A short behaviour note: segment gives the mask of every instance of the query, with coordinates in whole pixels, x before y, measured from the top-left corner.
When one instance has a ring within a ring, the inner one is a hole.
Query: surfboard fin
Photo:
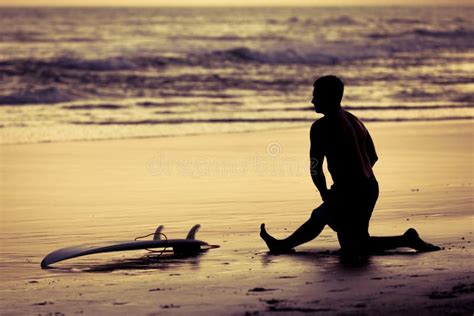
[[[186,239],[190,239],[193,240],[195,239],[195,235],[199,229],[201,225],[197,224],[193,226],[188,233]]]
[[[161,232],[162,231],[164,227],[163,225],[159,225],[156,230],[154,234],[153,240],[161,240],[162,235]]]

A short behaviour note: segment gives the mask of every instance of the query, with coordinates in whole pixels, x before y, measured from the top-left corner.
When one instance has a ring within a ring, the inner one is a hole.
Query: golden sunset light
[[[472,0],[400,0],[380,2],[372,0],[308,1],[127,0],[67,1],[40,0],[0,0],[0,231],[1,285],[0,314],[5,315],[348,315],[473,315],[473,204],[474,33]]]
[[[472,5],[472,1],[462,0],[399,0],[383,2],[375,0],[262,0],[256,1],[250,0],[228,1],[206,0],[185,0],[172,2],[161,0],[140,0],[136,1],[126,0],[101,0],[97,1],[89,0],[70,0],[66,1],[58,0],[0,0],[0,6],[95,6],[163,6],[170,7],[193,6],[217,6],[221,7],[230,6],[321,6],[393,6],[405,5],[414,6],[435,6],[444,5],[453,6]]]

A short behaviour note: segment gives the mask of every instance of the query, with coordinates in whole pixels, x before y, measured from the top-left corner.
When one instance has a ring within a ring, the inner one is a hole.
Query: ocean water
[[[474,99],[474,42],[473,7],[402,7],[394,8],[363,8],[88,8],[0,8],[0,134],[2,143],[25,143],[163,136],[306,126],[320,116],[313,112],[310,102],[314,78],[331,73],[340,76],[346,84],[346,94],[342,104],[366,121],[449,120],[472,119]]]

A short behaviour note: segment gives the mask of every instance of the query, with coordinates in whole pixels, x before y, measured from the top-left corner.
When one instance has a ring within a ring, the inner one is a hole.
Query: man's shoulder
[[[360,121],[360,119],[355,115],[347,110],[344,109],[343,112],[346,116],[346,117],[350,117],[348,118],[358,121]]]
[[[355,115],[346,110],[344,110],[344,112],[347,118],[352,121],[357,123],[360,126],[365,129],[365,126],[361,120]]]
[[[311,131],[313,131],[324,128],[324,127],[326,124],[326,118],[324,117],[322,117],[313,122],[311,127]]]

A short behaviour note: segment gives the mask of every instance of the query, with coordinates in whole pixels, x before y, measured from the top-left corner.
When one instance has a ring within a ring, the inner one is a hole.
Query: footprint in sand
[[[279,289],[268,289],[261,287],[256,287],[247,291],[250,292],[260,292],[275,291]]]
[[[328,291],[330,292],[342,292],[350,290],[350,288],[343,288],[341,289],[334,289]]]

